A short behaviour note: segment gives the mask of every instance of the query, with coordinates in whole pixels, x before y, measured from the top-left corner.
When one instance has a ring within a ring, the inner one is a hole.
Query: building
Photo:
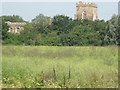
[[[76,3],[76,10],[75,19],[81,20],[79,19],[85,19],[92,20],[93,21],[98,19],[97,10],[97,5],[95,3],[87,2],[80,2],[82,1]]]
[[[20,33],[20,31],[24,30],[24,25],[26,25],[26,23],[24,22],[11,22],[7,21],[6,23],[8,24],[9,28],[8,32],[15,33]]]

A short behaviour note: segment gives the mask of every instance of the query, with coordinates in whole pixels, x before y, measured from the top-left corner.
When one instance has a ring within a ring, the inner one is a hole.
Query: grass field
[[[67,47],[37,46],[3,46],[2,49],[3,50],[2,54],[2,65],[3,73],[2,75],[3,83],[2,87],[5,88],[62,88],[60,87],[69,88],[117,88],[118,86],[118,47],[116,46],[102,47],[95,47],[91,46],[85,47]]]

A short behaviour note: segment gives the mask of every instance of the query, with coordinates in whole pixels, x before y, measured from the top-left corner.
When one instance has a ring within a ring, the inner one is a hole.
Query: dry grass
[[[91,46],[87,47],[60,47],[40,46],[3,46],[3,87],[13,87],[20,88],[25,87],[30,88],[59,88],[63,87],[76,88],[113,88],[118,87],[118,47],[114,46],[104,47],[95,47]]]

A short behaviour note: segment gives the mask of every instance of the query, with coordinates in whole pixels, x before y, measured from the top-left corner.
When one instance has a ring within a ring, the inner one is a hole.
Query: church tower
[[[76,3],[76,10],[75,19],[81,20],[79,19],[85,19],[92,20],[93,21],[98,19],[97,12],[97,5],[95,3],[87,2],[80,2],[82,1]]]

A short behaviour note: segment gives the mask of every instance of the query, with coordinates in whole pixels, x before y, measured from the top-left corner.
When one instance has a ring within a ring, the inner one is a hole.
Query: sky
[[[68,17],[74,18],[74,14],[76,13],[76,2],[2,2],[2,15],[18,15],[23,18],[23,19],[27,21],[31,21],[33,19],[38,15],[41,14],[45,14],[43,15],[48,16],[52,17],[56,15],[61,15],[59,14],[70,16]],[[98,17],[101,21],[101,19],[108,20],[110,19],[113,14],[118,14],[118,2],[96,2],[98,7],[97,11],[98,13]]]
[[[118,7],[118,13],[120,16],[120,2],[119,0]]]

